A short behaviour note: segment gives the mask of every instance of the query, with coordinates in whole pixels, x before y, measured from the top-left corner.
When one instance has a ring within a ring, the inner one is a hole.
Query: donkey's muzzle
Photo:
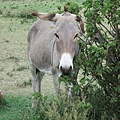
[[[60,65],[60,69],[63,75],[69,75],[70,74],[72,70],[72,66],[71,66],[68,68],[64,68],[61,66]]]

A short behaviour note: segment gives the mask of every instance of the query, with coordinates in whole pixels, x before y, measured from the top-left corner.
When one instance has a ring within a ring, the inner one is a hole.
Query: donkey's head
[[[73,60],[77,46],[77,41],[76,39],[78,35],[79,31],[77,24],[78,21],[80,24],[81,30],[84,34],[84,24],[82,20],[79,16],[72,14],[71,15],[68,11],[67,13],[67,9],[65,6],[64,11],[66,11],[62,14],[50,14],[35,12],[31,14],[34,16],[36,16],[43,20],[46,20],[55,21],[54,34],[56,38],[56,46],[59,57],[60,62],[59,67],[59,69],[63,72],[61,73],[66,74],[70,73],[70,72],[73,68]]]

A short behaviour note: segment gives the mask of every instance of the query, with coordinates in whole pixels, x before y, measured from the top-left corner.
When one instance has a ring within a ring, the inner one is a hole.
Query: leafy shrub
[[[81,32],[78,41],[80,49],[80,56],[77,56],[74,61],[74,74],[72,73],[71,75],[67,76],[62,76],[59,81],[63,81],[66,83],[73,84],[73,86],[72,91],[74,96],[79,96],[80,101],[84,101],[88,102],[92,105],[92,109],[89,109],[87,115],[87,119],[90,120],[100,120],[111,119],[109,120],[116,119],[114,120],[120,119],[119,116],[120,109],[118,103],[120,102],[119,98],[120,86],[120,27],[120,19],[119,21],[120,13],[119,8],[120,4],[119,0],[114,1],[110,0],[103,1],[99,0],[89,1],[91,0],[86,0],[83,4],[85,18],[86,20],[86,35],[83,35]],[[77,80],[78,72],[80,68],[80,73],[82,70],[82,75],[78,82]],[[74,9],[74,4],[73,7]]]
[[[111,119],[120,119],[119,116],[119,109],[118,105],[119,101],[120,81],[119,75],[120,76],[120,47],[120,30],[119,26],[120,22],[118,19],[120,15],[119,8],[119,1],[117,0],[116,1],[108,0],[104,1],[96,0],[92,2],[86,0],[86,2],[84,2],[84,6],[86,10],[84,12],[86,19],[86,25],[87,37],[89,37],[90,38],[86,40],[91,42],[91,45],[87,45],[85,51],[84,51],[81,59],[81,63],[86,75],[91,75],[93,80],[97,82],[100,88],[95,91],[95,93],[91,91],[93,95],[91,98],[91,103],[93,107],[93,108],[90,114],[89,119]],[[83,58],[84,62],[82,60]]]
[[[82,7],[78,7],[80,6],[76,3],[72,2],[67,2],[66,6],[67,4],[69,6],[68,9],[69,12],[74,14],[78,14],[81,8]]]
[[[33,109],[31,109],[27,108],[22,111],[24,112],[20,114],[24,117],[25,115],[25,120],[33,119],[40,120],[86,120],[86,116],[87,112],[91,107],[91,105],[87,103],[83,102],[82,102],[77,99],[73,102],[68,101],[65,97],[66,96],[60,96],[58,99],[54,97],[42,96],[41,96],[36,99],[39,99],[39,104],[38,102],[37,108]]]

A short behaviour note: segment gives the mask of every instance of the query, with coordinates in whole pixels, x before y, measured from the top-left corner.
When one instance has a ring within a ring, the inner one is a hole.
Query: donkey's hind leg
[[[40,71],[37,69],[36,68],[37,81],[36,87],[36,91],[39,93],[41,93],[41,82],[43,78],[44,74],[44,73]]]
[[[60,93],[60,85],[58,81],[58,74],[56,73],[52,75],[53,78],[54,88],[56,95],[59,95]]]

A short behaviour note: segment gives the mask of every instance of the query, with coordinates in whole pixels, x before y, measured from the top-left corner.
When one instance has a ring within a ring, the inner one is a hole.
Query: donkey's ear
[[[81,30],[84,34],[85,33],[84,28],[84,23],[82,19],[80,18],[82,17],[76,16],[76,18],[75,18],[77,22],[81,23],[80,24]]]
[[[62,15],[58,14],[51,14],[45,13],[35,12],[30,15],[32,15],[37,17],[43,20],[57,21],[58,17]]]

